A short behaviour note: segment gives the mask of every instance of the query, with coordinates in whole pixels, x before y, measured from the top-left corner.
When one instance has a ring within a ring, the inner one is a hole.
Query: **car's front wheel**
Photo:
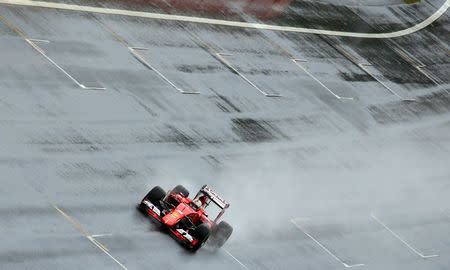
[[[166,193],[160,186],[156,186],[151,190],[150,190],[146,196],[144,198],[151,202],[152,204],[158,207],[162,206],[160,204],[161,200],[165,197]]]
[[[173,195],[177,194],[181,194],[185,197],[188,198],[189,194],[189,192],[185,187],[181,185],[178,185],[176,186],[169,192]],[[179,201],[176,200],[174,196],[168,196],[167,201],[174,208],[178,206],[179,202]]]
[[[189,197],[189,192],[185,187],[181,185],[177,185],[172,191],[173,193],[177,194],[181,193],[185,198]]]
[[[191,249],[195,251],[198,250],[209,237],[210,235],[210,230],[207,224],[202,223],[195,227],[195,228],[191,233],[191,234],[194,238],[198,240],[197,244]]]

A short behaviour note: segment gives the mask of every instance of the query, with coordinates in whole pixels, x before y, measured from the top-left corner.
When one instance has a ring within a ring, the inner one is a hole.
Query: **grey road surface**
[[[363,270],[450,269],[450,63],[449,58],[450,28],[448,11],[423,30],[394,39],[368,39],[295,33],[201,24],[7,4],[2,3],[0,12],[0,269],[300,269],[319,270],[355,268]],[[135,206],[147,191],[157,184],[168,189],[182,183],[193,193],[204,184],[209,184],[232,204],[224,218],[234,226],[234,233],[222,250],[214,252],[207,246],[194,254],[187,251],[135,210]],[[271,24],[366,33],[390,32],[408,28],[428,18],[446,2],[441,1],[423,1],[418,5],[333,5],[324,1],[294,1],[279,17],[269,19]],[[170,12],[136,1],[56,1],[62,3],[154,12]],[[234,14],[233,20],[259,21],[246,14]],[[222,18],[217,15],[190,12],[188,15]]]

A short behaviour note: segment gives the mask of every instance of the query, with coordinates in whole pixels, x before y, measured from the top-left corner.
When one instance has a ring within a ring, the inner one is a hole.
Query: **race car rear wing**
[[[200,191],[207,195],[210,199],[222,209],[225,209],[229,207],[231,205],[227,202],[214,191],[209,187],[206,185],[204,185],[201,189]]]

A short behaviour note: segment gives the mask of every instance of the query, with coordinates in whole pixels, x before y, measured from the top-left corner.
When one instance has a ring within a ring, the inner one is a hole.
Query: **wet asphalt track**
[[[0,173],[0,269],[214,269],[448,269],[450,265],[450,168],[449,21],[448,12],[425,30],[394,40],[366,40],[181,23],[1,4],[0,9]],[[214,253],[205,248],[194,255],[186,251],[135,211],[135,205],[154,184],[169,188],[181,182],[193,192],[206,182],[218,190],[232,205],[225,217],[236,229],[224,250]],[[399,5],[388,7],[331,7],[323,1],[319,3],[296,3],[271,23],[323,29],[369,32],[403,29],[423,20],[437,9],[444,1],[426,1],[418,8]],[[124,2],[79,2],[73,3],[125,9]]]

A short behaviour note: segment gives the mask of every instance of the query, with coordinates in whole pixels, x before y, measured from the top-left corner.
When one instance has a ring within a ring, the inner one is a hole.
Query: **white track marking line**
[[[244,75],[237,70],[229,61],[224,58],[224,56],[232,56],[232,54],[226,53],[215,53],[216,58],[231,70],[236,74],[246,81],[249,84],[265,96],[268,97],[282,97],[282,95],[275,93],[271,94],[266,92],[253,83],[253,82]]]
[[[306,60],[292,59],[291,59],[293,63],[301,69],[309,76],[324,88],[331,94],[336,98],[340,100],[354,100],[354,98],[352,97],[344,97],[339,95],[335,93],[329,88],[325,85],[317,78],[304,67],[299,63],[302,62],[306,62]]]
[[[95,239],[94,238],[95,235],[89,235],[87,231],[85,230],[81,224],[68,214],[58,207],[54,205],[53,207],[65,218],[85,237],[102,251],[119,265],[122,269],[127,270],[128,270],[124,265],[110,254],[108,249],[102,244]]]
[[[86,86],[82,84],[81,83],[81,88],[85,89],[86,90],[106,90],[106,88],[102,87],[96,87]]]
[[[415,101],[415,99],[410,98],[406,98],[402,96],[396,92],[391,88],[384,82],[378,78],[379,77],[375,75],[370,72],[366,67],[367,66],[373,66],[370,64],[362,64],[360,63],[356,65],[367,74],[373,78],[379,83],[392,94],[403,101]]]
[[[92,242],[98,246],[100,246],[102,250],[105,250],[109,252],[109,251],[106,246],[102,244],[93,237],[91,236],[86,236],[86,238],[90,240]]]
[[[90,237],[95,238],[99,238],[112,236],[112,233],[107,233],[103,234],[96,234],[90,235]]]
[[[231,257],[239,264],[245,269],[249,270],[250,269],[239,260],[231,254],[228,250],[224,249],[223,250]]]
[[[424,64],[419,60],[407,52],[399,46],[396,42],[392,41],[395,45],[390,47],[402,58],[407,62],[413,66],[416,67],[425,67],[425,64]]]
[[[441,212],[446,216],[449,218],[450,218],[450,212],[446,211],[448,210],[442,209],[441,208]]]
[[[301,59],[290,59],[293,61],[297,63],[297,62],[302,63],[307,63],[308,61],[309,60]]]
[[[96,240],[89,236],[86,237],[101,250],[108,256],[118,264],[122,269],[127,270],[128,270],[123,264],[111,255],[107,249],[105,249],[103,245],[102,245]]]
[[[450,218],[450,213],[447,211],[443,211],[443,214],[448,218]]]
[[[422,69],[426,67],[427,66],[414,57],[403,49],[396,47],[392,47],[392,48],[398,55],[412,66],[436,85],[439,86],[441,85],[441,82],[438,82],[438,80],[427,72]]]
[[[49,40],[37,39],[29,39],[29,40],[38,42],[43,43],[50,43],[50,41]]]
[[[403,243],[406,247],[412,251],[417,255],[424,259],[435,257],[436,257],[440,256],[436,254],[432,255],[425,255],[417,250],[404,240],[396,233],[393,231],[385,224],[378,218],[372,213],[371,216],[375,221],[383,227],[389,232],[396,238]]]
[[[298,219],[291,219],[291,222],[301,231],[312,240],[327,253],[331,256],[337,261],[343,265],[345,266],[343,267],[350,268],[363,266],[366,264],[354,264],[350,265],[341,260],[341,259],[334,254],[311,235],[304,230],[296,221]]]
[[[335,45],[331,43],[328,43],[332,46],[340,53],[349,60],[357,66],[368,75],[372,77],[374,79],[379,83],[392,94],[403,101],[415,101],[415,99],[408,98],[404,98],[404,97],[400,95],[392,89],[385,83],[376,76],[369,71],[366,67],[369,66],[373,66],[369,63],[365,62],[366,63],[361,63],[359,59],[351,53],[349,52],[341,46],[339,45]]]
[[[65,218],[79,231],[82,235],[86,237],[88,235],[87,231],[83,228],[81,224],[69,215],[63,211],[63,210],[58,207],[54,205],[53,207]]]
[[[260,31],[266,39],[265,40],[273,46],[277,47],[283,54],[293,61],[295,65],[302,69],[307,75],[317,82],[329,92],[336,98],[340,100],[352,100],[355,98],[351,97],[344,97],[340,96],[335,93],[321,82],[320,81],[319,79],[314,76],[303,67],[300,63],[306,63],[309,61],[305,59],[300,59],[293,57],[293,55],[285,48],[281,45],[271,39],[264,31]]]
[[[411,27],[398,31],[382,33],[362,33],[326,30],[298,27],[294,27],[235,21],[212,19],[197,17],[155,13],[116,9],[87,6],[50,2],[26,0],[0,0],[0,4],[4,4],[48,8],[96,13],[103,14],[120,15],[162,20],[177,21],[228,26],[246,28],[261,29],[279,31],[305,33],[339,36],[346,37],[369,38],[393,38],[408,35],[423,29],[435,21],[445,13],[450,6],[450,0],[447,0],[438,10],[425,20]]]
[[[143,50],[148,50],[147,48],[137,47],[128,47],[129,50],[132,55],[141,63],[149,69],[153,71],[165,81],[178,91],[183,94],[200,94],[200,92],[194,92],[186,91],[180,88],[171,81],[157,69],[144,59],[145,58],[136,51]]]
[[[49,43],[49,41],[47,40],[33,39],[25,38],[25,41],[31,46],[45,58],[62,72],[71,80],[81,88],[87,90],[104,90],[107,88],[101,87],[88,87],[82,84],[67,72],[47,55],[43,49],[38,46],[35,42],[40,42]]]
[[[216,51],[211,44],[209,44],[192,31],[188,29],[185,30],[192,36],[192,37],[198,41],[197,45],[207,51],[208,53],[222,64],[226,66],[231,72],[239,76],[256,89],[260,92],[267,97],[281,97],[281,95],[277,94],[269,94],[262,90],[241,73],[228,61],[223,57],[227,56],[231,56],[234,54],[226,53],[217,53]]]
[[[101,87],[87,87],[84,85],[80,83],[69,74],[52,60],[46,54],[35,42],[46,43],[50,43],[50,41],[48,40],[36,39],[30,39],[26,37],[25,33],[11,23],[5,18],[1,16],[0,15],[0,20],[8,27],[13,31],[22,38],[31,46],[47,59],[49,61],[59,69],[74,82],[81,88],[88,90],[105,90],[105,88]]]
[[[119,42],[124,45],[137,60],[146,67],[156,72],[160,77],[163,73],[157,73],[159,72],[144,59],[137,51],[145,51],[149,49],[142,47],[133,47],[129,46],[129,44],[127,40],[118,34],[113,30],[104,24],[100,22],[100,25],[107,31]],[[139,103],[147,112],[153,116],[157,116],[156,115],[140,98],[129,91],[127,91],[129,95]],[[178,91],[184,94],[201,94],[198,92],[186,92],[178,87],[174,84],[169,81],[164,75],[162,78]]]

